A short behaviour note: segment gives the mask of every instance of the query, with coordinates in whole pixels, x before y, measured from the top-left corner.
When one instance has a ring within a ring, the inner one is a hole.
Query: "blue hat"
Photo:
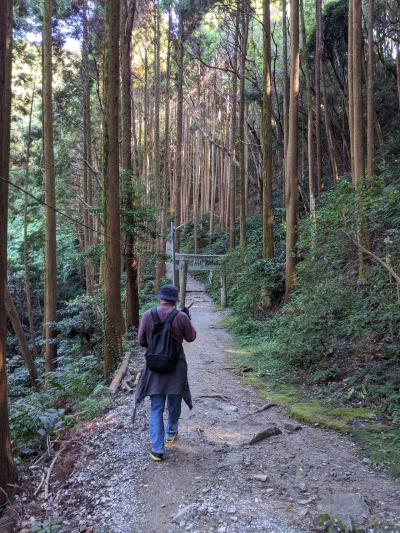
[[[157,296],[159,300],[163,299],[164,300],[176,302],[179,301],[178,289],[173,285],[167,284],[169,285],[163,285],[160,290],[160,291]]]

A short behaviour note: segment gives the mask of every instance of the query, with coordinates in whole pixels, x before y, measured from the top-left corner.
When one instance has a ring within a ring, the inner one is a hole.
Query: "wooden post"
[[[221,294],[221,308],[223,308],[223,309],[227,307],[227,297],[226,282],[226,278],[225,274],[221,274],[221,290],[220,288]]]
[[[182,310],[185,307],[186,295],[187,276],[188,272],[188,261],[186,260],[181,260],[179,263],[179,271],[180,293],[180,306]]]

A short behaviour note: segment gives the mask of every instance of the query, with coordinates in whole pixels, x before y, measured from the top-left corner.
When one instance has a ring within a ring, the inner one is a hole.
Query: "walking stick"
[[[135,390],[134,397],[134,406],[131,419],[132,423],[132,429],[134,429],[134,425],[136,416],[137,408],[136,396],[136,392]]]

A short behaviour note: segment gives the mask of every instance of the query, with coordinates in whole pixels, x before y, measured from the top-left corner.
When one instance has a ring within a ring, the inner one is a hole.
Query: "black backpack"
[[[181,349],[180,345],[173,339],[171,329],[172,323],[179,312],[177,309],[172,310],[164,322],[161,322],[156,308],[151,310],[154,325],[148,347],[145,355],[148,369],[160,373],[168,373],[173,371],[177,364],[180,355]]]

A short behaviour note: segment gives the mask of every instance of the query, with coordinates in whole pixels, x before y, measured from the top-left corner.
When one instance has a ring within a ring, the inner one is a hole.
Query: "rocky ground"
[[[190,279],[188,301],[195,301],[192,310],[193,322],[198,331],[198,339],[186,347],[194,405],[193,412],[184,407],[178,440],[163,463],[155,464],[148,459],[148,401],[144,402],[137,415],[134,429],[131,424],[132,396],[120,395],[118,407],[72,433],[70,442],[55,466],[47,501],[38,498],[27,506],[18,530],[28,532],[34,518],[41,517],[54,522],[60,517],[61,531],[111,532],[115,533],[152,532],[172,533],[180,531],[228,533],[261,531],[279,533],[315,531],[320,514],[339,517],[343,525],[350,529],[353,524],[363,531],[400,531],[400,485],[385,475],[371,468],[367,460],[358,455],[356,446],[346,438],[334,432],[299,424],[289,417],[284,406],[273,406],[263,410],[263,402],[253,389],[242,384],[231,370],[227,351],[232,344],[232,339],[223,327],[211,301],[197,282]],[[138,367],[143,363],[140,357],[131,364]]]

